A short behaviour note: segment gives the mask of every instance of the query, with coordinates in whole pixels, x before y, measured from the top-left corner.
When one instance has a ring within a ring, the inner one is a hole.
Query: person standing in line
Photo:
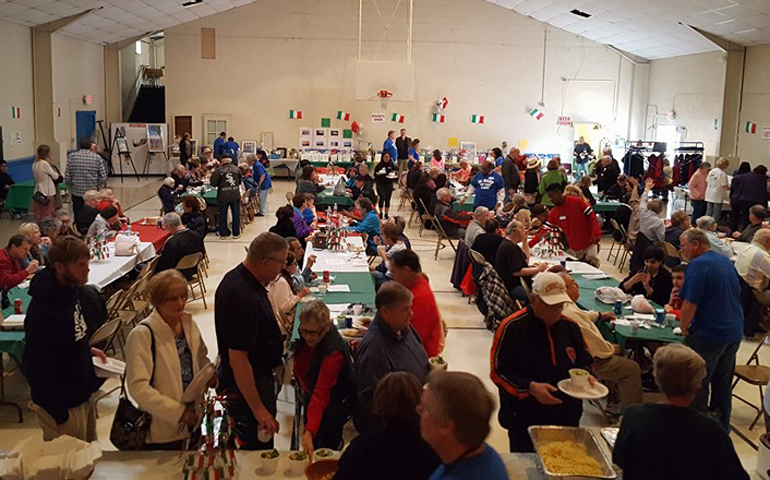
[[[232,164],[232,160],[226,156],[221,159],[221,165],[212,175],[210,181],[210,185],[218,188],[217,195],[217,202],[219,210],[219,232],[220,238],[226,238],[232,233],[235,240],[241,237],[240,224],[240,187],[242,180],[242,176],[238,167]],[[232,232],[228,228],[228,209],[232,215]]]
[[[685,338],[685,344],[700,354],[706,362],[706,373],[701,391],[695,399],[693,406],[704,413],[708,409],[715,411],[722,426],[729,432],[732,403],[732,384],[737,352],[740,346],[744,323],[744,315],[740,300],[741,294],[738,274],[730,259],[711,250],[709,240],[704,231],[698,228],[691,228],[682,234],[680,240],[681,249],[684,259],[688,261],[687,272],[680,294],[682,301],[680,327]]]
[[[517,163],[515,156],[518,150],[513,147],[503,161],[501,173],[504,181],[506,194],[505,202],[507,203],[511,201],[514,194],[516,194],[521,183],[521,178]]]
[[[728,178],[725,171],[729,165],[729,160],[723,157],[717,161],[717,168],[712,169],[709,173],[706,180],[707,186],[705,194],[705,200],[707,205],[705,215],[710,216],[719,222],[724,201],[728,198],[730,186]]]
[[[397,162],[399,175],[408,169],[409,152],[411,147],[411,139],[407,135],[406,129],[402,128],[400,131],[400,136],[395,140],[395,144],[397,151]]]
[[[53,217],[55,212],[56,206],[57,180],[60,178],[60,174],[55,170],[51,164],[51,158],[50,147],[46,145],[40,145],[37,150],[36,158],[32,168],[35,180],[35,193],[39,192],[44,198],[46,203],[42,203],[33,197],[32,208],[36,222],[38,222],[47,217]]]
[[[395,131],[391,130],[388,133],[383,145],[383,149],[382,154],[386,153],[390,154],[391,161],[398,158],[398,151],[395,144]]]
[[[414,165],[417,163],[421,163],[422,161],[420,154],[420,140],[416,138],[412,140],[408,155],[408,161],[407,165],[409,170],[412,170]]]
[[[589,176],[588,167],[588,163],[593,153],[592,149],[589,144],[585,143],[584,137],[580,136],[573,150],[576,169],[575,174],[578,181],[582,179],[583,176]]]
[[[707,162],[703,162],[697,170],[691,177],[688,183],[689,190],[689,194],[693,209],[691,221],[691,224],[695,225],[698,218],[706,214],[707,206],[705,197],[707,186],[707,178],[711,169],[711,165]]]
[[[377,188],[378,202],[380,213],[380,218],[388,219],[391,199],[394,187],[393,183],[397,176],[396,166],[393,162],[393,158],[389,152],[383,152],[381,161],[374,167],[375,183]]]
[[[253,169],[253,175],[258,185],[258,191],[260,207],[256,216],[265,216],[267,212],[267,205],[268,195],[272,187],[272,179],[266,168],[257,160],[257,156],[251,153],[247,158],[247,162]]]
[[[232,137],[228,137],[227,142],[224,143],[224,155],[228,156],[231,158],[234,165],[237,165],[239,156],[239,145],[234,139],[234,137],[230,136]]]
[[[481,166],[479,171],[470,182],[466,195],[459,203],[464,203],[470,195],[475,193],[473,205],[474,210],[482,205],[492,211],[496,210],[502,203],[505,197],[505,186],[503,178],[496,172],[494,172],[494,164],[490,161],[485,161]]]
[[[181,141],[179,142],[180,158],[180,162],[187,170],[189,161],[193,156],[191,137],[190,133],[185,132],[182,137]]]
[[[589,204],[578,198],[565,196],[561,184],[555,183],[548,187],[547,194],[554,206],[550,211],[548,220],[550,224],[557,226],[565,233],[569,247],[569,252],[580,260],[588,262],[597,267],[601,264],[598,257],[601,238],[601,229],[593,209]]]
[[[68,186],[72,200],[74,212],[76,219],[85,202],[83,197],[87,191],[93,190],[97,191],[107,185],[107,171],[104,160],[96,152],[96,144],[92,143],[89,138],[82,138],[79,143],[80,149],[74,152],[69,155],[65,173],[65,182]]]
[[[225,155],[226,132],[222,131],[219,136],[214,142],[213,149],[213,153],[215,157],[219,160],[221,160],[221,157]]]

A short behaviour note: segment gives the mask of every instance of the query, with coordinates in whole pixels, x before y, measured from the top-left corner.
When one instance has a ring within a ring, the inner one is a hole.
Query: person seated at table
[[[284,341],[288,340],[292,334],[297,303],[303,298],[311,293],[307,287],[296,290],[294,288],[294,280],[293,276],[297,271],[298,268],[296,259],[293,253],[289,252],[285,263],[279,274],[267,287],[268,298],[273,308],[274,313]]]
[[[30,247],[26,258],[19,263],[22,268],[26,268],[31,261],[37,261],[40,266],[45,265],[45,260],[49,248],[50,248],[52,241],[49,237],[43,237],[40,229],[37,224],[29,222],[23,224],[18,228],[17,233],[23,235],[29,243]]]
[[[691,228],[690,217],[685,211],[677,211],[671,214],[670,226],[665,229],[665,241],[669,243],[679,250],[680,246],[680,237],[683,232],[688,229]]]
[[[292,275],[292,288],[296,293],[311,283],[317,276],[312,270],[317,258],[315,255],[308,255],[307,262],[303,268],[304,250],[297,237],[287,237],[286,240],[289,245],[289,252],[293,254],[298,266],[296,270]]]
[[[249,164],[245,162],[238,163],[238,167],[241,172],[242,178],[242,182],[245,190],[249,192],[249,199],[256,195],[258,190],[258,186],[253,176],[253,172]]]
[[[494,264],[495,269],[503,282],[512,299],[525,303],[529,300],[522,282],[526,284],[527,290],[532,289],[532,277],[548,268],[548,263],[539,263],[529,266],[530,252],[527,242],[527,234],[522,224],[516,220],[512,220],[505,229],[505,237],[498,248]],[[517,244],[521,243],[521,247]]]
[[[680,296],[679,293],[684,282],[687,265],[685,264],[679,264],[672,268],[671,273],[673,287],[672,288],[670,298],[666,305],[664,305],[664,310],[668,313],[674,314],[679,321],[681,318],[681,309],[683,301]]]
[[[535,277],[528,307],[506,318],[497,328],[492,345],[491,357],[491,379],[499,387],[500,401],[499,422],[508,432],[511,452],[532,452],[534,448],[527,429],[533,425],[578,426],[582,411],[582,401],[562,393],[556,386],[559,381],[569,378],[569,370],[575,368],[587,370],[591,362],[579,327],[563,317],[562,312],[566,304],[571,301],[562,278],[554,273],[542,272]],[[591,375],[588,382],[595,383],[596,379]]]
[[[93,239],[97,236],[105,236],[110,237],[116,235],[121,228],[121,224],[116,207],[107,207],[98,214],[89,228],[86,234],[86,239]]]
[[[566,186],[564,192],[565,196],[572,196],[578,198],[586,203],[590,204],[589,198],[585,196],[579,186],[571,184]]]
[[[106,359],[104,352],[89,345],[87,325],[79,308],[78,291],[88,282],[90,253],[87,243],[73,237],[59,237],[49,251],[49,265],[36,274],[30,283],[29,294],[31,298],[24,321],[25,343],[21,369],[30,387],[31,407],[43,432],[43,441],[50,441],[62,435],[68,435],[87,442],[96,441],[96,409],[91,397],[100,385],[96,378],[92,356],[105,363]]]
[[[191,158],[188,162],[188,176],[191,185],[202,185],[204,180],[207,176],[205,167],[201,165],[201,161],[195,158]]]
[[[190,230],[196,232],[203,240],[205,237],[208,232],[208,226],[205,218],[201,211],[201,201],[198,197],[192,196],[185,196],[182,200],[183,213],[181,217],[183,225]]]
[[[484,226],[484,233],[476,237],[476,239],[471,247],[471,249],[481,254],[487,262],[494,267],[496,263],[497,253],[500,246],[505,239],[498,233],[499,223],[496,219],[489,219]]]
[[[612,185],[603,193],[606,200],[615,200],[628,205],[630,199],[631,193],[633,187],[631,183],[627,182],[627,178],[625,174],[622,174],[618,176],[616,183]]]
[[[390,269],[392,256],[398,251],[407,250],[406,244],[399,239],[399,227],[395,224],[390,222],[386,222],[381,225],[381,233],[380,237],[383,241],[375,240],[378,244],[377,249],[377,254],[381,257],[382,261],[378,266],[372,269],[372,274],[375,284],[375,292],[384,283],[392,279],[391,271]]]
[[[648,200],[648,196],[645,194],[640,198],[639,209],[639,233],[644,235],[650,242],[657,243],[665,241],[665,227],[664,220],[659,216],[663,211],[664,204],[661,200],[657,199]],[[647,179],[646,183],[652,183],[652,179]]]
[[[716,420],[695,410],[691,406],[702,385],[707,369],[705,360],[691,348],[680,344],[670,344],[656,350],[653,359],[653,372],[655,383],[665,397],[659,403],[647,403],[630,407],[624,415],[614,447],[612,461],[623,469],[623,477],[628,480],[689,478],[703,480],[748,479],[749,475],[744,469],[727,432]]]
[[[305,221],[308,225],[313,226],[316,220],[315,211],[315,196],[310,194],[306,194],[306,198],[307,204],[305,208],[302,212],[302,216]]]
[[[448,188],[441,188],[436,193],[437,202],[434,211],[434,215],[442,227],[449,238],[460,239],[464,239],[467,227],[473,218],[470,213],[462,212],[458,212],[453,209],[451,203],[453,199],[451,193]]]
[[[98,206],[102,198],[97,190],[89,190],[84,193],[83,198],[84,204],[76,216],[75,223],[78,231],[81,235],[85,235],[96,218],[99,213]]]
[[[343,428],[352,413],[356,394],[352,361],[347,345],[332,322],[328,308],[321,300],[313,300],[304,305],[299,316],[299,337],[294,348],[294,374],[300,389],[300,400],[305,408],[304,431],[301,439],[303,450],[310,456],[319,448],[341,449]]]
[[[205,256],[206,251],[203,240],[198,233],[191,230],[184,226],[180,216],[176,213],[172,212],[165,215],[162,220],[162,225],[165,230],[169,232],[170,236],[166,241],[163,247],[162,251],[155,267],[155,273],[175,268],[178,262],[186,256],[196,253],[200,253]],[[180,271],[188,281],[197,273],[197,268],[190,268]]]
[[[295,194],[301,194],[308,193],[314,195],[324,190],[324,187],[321,185],[314,167],[309,165],[302,168],[302,173],[296,187]]]
[[[615,315],[611,312],[601,312],[584,310],[577,305],[580,295],[579,285],[562,265],[553,265],[548,271],[559,275],[564,280],[567,294],[572,301],[566,303],[562,312],[563,317],[575,323],[579,327],[589,354],[593,359],[591,368],[599,380],[613,383],[618,386],[620,405],[620,409],[617,408],[617,399],[608,399],[606,410],[611,413],[622,414],[631,405],[641,403],[643,399],[643,394],[641,378],[641,371],[638,363],[623,356],[619,345],[611,343],[605,340],[595,322],[602,321],[611,321],[615,319]]]
[[[359,176],[355,178],[353,187],[350,191],[351,198],[354,202],[360,198],[368,198],[372,203],[376,203],[378,198],[373,187],[373,183],[368,181],[367,177]]]
[[[293,222],[294,213],[295,213],[293,206],[289,205],[285,205],[278,208],[275,214],[278,222],[273,226],[269,228],[269,231],[278,235],[284,238],[293,237],[297,237],[297,232]]]
[[[145,296],[154,308],[152,313],[131,330],[126,343],[126,375],[125,382],[128,393],[140,409],[152,416],[145,446],[146,450],[179,450],[184,448],[185,440],[199,434],[192,432],[199,427],[202,412],[200,406],[206,389],[216,386],[217,378],[215,374],[193,402],[182,403],[183,393],[198,373],[210,364],[207,348],[197,324],[185,309],[189,288],[186,280],[176,269],[154,274],[145,288]]]
[[[359,198],[355,203],[355,208],[362,219],[347,229],[354,232],[361,233],[366,233],[368,236],[366,247],[366,255],[376,255],[377,246],[374,239],[380,235],[380,220],[372,202],[366,198]]]
[[[644,261],[644,269],[630,273],[625,279],[620,282],[619,286],[623,291],[632,295],[642,295],[647,299],[661,306],[666,304],[670,300],[671,291],[673,287],[671,274],[662,264],[665,255],[662,249],[656,246],[651,246],[646,249],[643,257]]]
[[[592,179],[587,175],[580,180],[577,184],[586,200],[593,206],[597,203],[595,198],[590,190],[592,183]]]
[[[412,312],[411,324],[419,335],[429,359],[430,358],[440,355],[444,348],[445,337],[443,322],[433,293],[427,277],[422,270],[419,257],[416,253],[410,250],[401,250],[392,255],[390,261],[391,275],[394,281],[408,288],[413,295],[411,308]]]
[[[761,205],[755,205],[750,207],[748,216],[749,224],[740,232],[733,232],[731,237],[739,241],[748,243],[752,242],[754,235],[762,228],[763,222],[767,219],[768,215],[767,209]]]
[[[30,247],[30,243],[24,235],[17,234],[10,237],[6,247],[0,251],[0,290],[7,291],[25,281],[28,277],[36,272],[39,267],[38,261],[34,260],[30,261],[25,268],[21,268],[21,262],[27,259]]]
[[[490,420],[495,408],[495,399],[478,378],[467,372],[434,371],[430,375],[417,410],[421,419],[420,426],[421,436],[438,454],[443,464],[431,475],[430,480],[505,480],[509,478],[504,464],[499,454],[485,442],[490,433]]]
[[[760,229],[753,237],[751,244],[736,257],[735,264],[735,268],[740,276],[752,290],[754,296],[759,303],[764,306],[770,305],[770,291],[768,287],[770,280],[770,251],[770,229]]]
[[[423,165],[421,161],[416,161],[410,168],[407,174],[406,183],[407,189],[413,192],[417,186],[423,173]]]
[[[123,212],[121,202],[116,198],[112,189],[108,188],[103,188],[99,190],[101,197],[97,209],[100,211],[109,206],[114,206],[118,211],[118,216],[122,218],[120,220],[127,219]]]
[[[415,201],[417,210],[420,216],[424,215],[426,213],[432,214],[433,210],[433,194],[437,188],[435,182],[428,172],[422,172],[420,179],[414,190],[413,197]],[[433,228],[430,223],[426,223],[423,227],[429,229]]]
[[[56,240],[60,234],[61,228],[61,222],[58,218],[54,217],[47,217],[42,219],[38,224],[42,238],[48,238],[51,244]]]
[[[203,149],[202,155],[200,159],[202,167],[208,170],[212,170],[219,166],[219,160],[214,156],[214,152],[212,148],[206,145]]]
[[[493,218],[495,213],[491,213],[487,207],[480,206],[475,209],[473,213],[473,219],[469,224],[466,230],[466,234],[464,240],[465,244],[471,246],[475,241],[475,240],[480,234],[484,233],[484,229],[486,222]]]
[[[15,184],[15,182],[8,172],[8,163],[4,160],[0,160],[0,200],[4,203],[8,196],[11,186]]]
[[[398,240],[403,241],[407,248],[407,249],[411,249],[411,243],[408,237],[404,233],[407,223],[405,219],[401,216],[393,216],[385,223],[391,223],[395,224],[398,228]]]
[[[442,159],[442,155],[441,150],[435,149],[432,154],[430,165],[431,169],[435,167],[444,170],[445,168],[445,162],[443,158]]]
[[[293,210],[292,223],[296,231],[295,236],[300,239],[301,242],[305,242],[308,235],[312,232],[312,228],[306,223],[302,215],[302,211],[307,207],[307,194],[299,193],[294,195],[292,202],[294,208]]]
[[[163,213],[170,213],[175,211],[175,203],[177,192],[174,188],[175,183],[173,178],[167,177],[163,182],[157,193],[161,201]]]
[[[413,294],[404,286],[395,282],[387,282],[378,291],[375,300],[377,313],[366,334],[357,348],[355,370],[357,394],[357,401],[354,413],[354,424],[360,435],[373,432],[380,426],[381,422],[373,408],[373,395],[379,379],[394,371],[410,373],[422,384],[426,381],[430,369],[427,355],[419,336],[411,323]]]
[[[192,185],[189,177],[187,169],[182,165],[176,165],[169,176],[174,180],[174,190],[177,192],[182,192],[186,191],[188,187]]]
[[[461,159],[459,163],[459,169],[453,173],[453,179],[462,185],[467,185],[470,179],[471,168],[467,160]]]
[[[734,253],[730,244],[717,236],[716,232],[718,225],[714,218],[706,215],[703,215],[696,220],[696,227],[704,231],[709,240],[711,246],[711,250],[716,252],[729,258],[733,257]]]
[[[467,198],[475,192],[473,207],[484,206],[491,210],[495,210],[503,203],[505,195],[504,182],[502,178],[498,173],[493,171],[494,165],[491,161],[486,161],[481,165],[479,173],[473,177],[468,186],[466,197],[459,203],[464,203]]]
[[[381,426],[373,431],[359,434],[344,451],[339,461],[339,469],[335,476],[335,480],[390,480],[394,479],[409,480],[428,480],[440,464],[440,460],[436,453],[420,436],[420,419],[417,410],[422,392],[422,381],[410,373],[395,371],[385,375],[377,381],[373,396],[373,413],[381,422]]]

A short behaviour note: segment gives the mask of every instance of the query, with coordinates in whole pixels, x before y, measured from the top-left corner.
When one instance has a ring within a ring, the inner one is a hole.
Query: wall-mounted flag
[[[393,113],[391,119],[392,122],[404,123],[405,121],[405,116],[397,113]]]
[[[289,118],[292,119],[302,119],[302,111],[294,110],[290,110],[289,113]]]
[[[435,113],[432,116],[432,121],[434,122],[441,123],[445,123],[445,117],[443,114],[439,114]]]
[[[756,134],[756,130],[757,126],[755,123],[751,122],[747,122],[746,125],[746,132],[752,134]]]
[[[337,114],[336,118],[339,120],[348,121],[350,120],[350,113],[345,112],[341,111],[338,111]]]
[[[473,114],[471,120],[472,123],[480,124],[484,124],[485,122],[485,118],[483,115]]]
[[[534,109],[530,110],[529,115],[539,120],[543,118],[544,114],[542,111],[537,108],[532,108]]]
[[[21,118],[21,111],[20,107],[12,107],[12,118],[17,119]]]

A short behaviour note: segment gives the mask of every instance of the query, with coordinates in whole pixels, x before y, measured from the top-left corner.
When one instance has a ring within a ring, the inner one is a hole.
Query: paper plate
[[[107,362],[103,363],[99,357],[92,357],[92,359],[97,377],[104,378],[119,376],[125,375],[125,364],[124,362],[113,358],[107,357]]]
[[[574,398],[591,400],[600,399],[608,395],[609,389],[604,385],[598,382],[594,385],[586,388],[577,389],[572,386],[571,380],[568,378],[560,381],[557,385],[558,389],[564,393]]]
[[[210,363],[198,372],[185,390],[182,397],[181,402],[184,403],[192,402],[199,397],[206,391],[207,385],[211,378],[216,375],[216,368],[213,363]]]

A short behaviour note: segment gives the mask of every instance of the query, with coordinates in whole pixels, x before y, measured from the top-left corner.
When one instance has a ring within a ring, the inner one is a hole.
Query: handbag
[[[151,422],[151,415],[141,410],[135,406],[128,397],[125,388],[125,374],[121,380],[121,389],[119,402],[110,431],[110,440],[118,450],[145,450],[147,436]],[[155,366],[155,341],[153,332],[149,325],[142,324],[150,330],[151,336],[151,349],[153,361],[153,366],[150,382],[151,386],[154,380]]]
[[[35,193],[34,191],[33,198],[32,196],[33,201],[43,206],[48,206],[50,202],[50,199],[40,191],[36,191]]]

